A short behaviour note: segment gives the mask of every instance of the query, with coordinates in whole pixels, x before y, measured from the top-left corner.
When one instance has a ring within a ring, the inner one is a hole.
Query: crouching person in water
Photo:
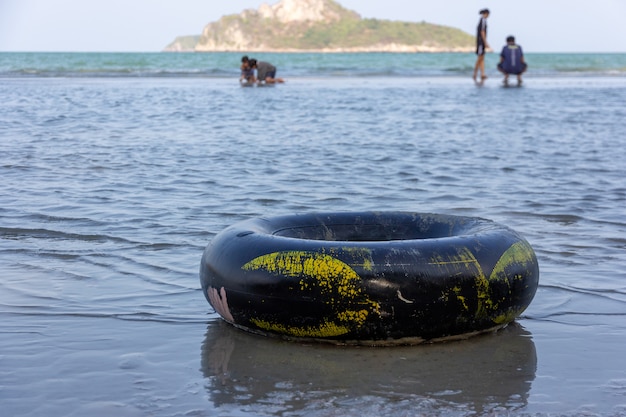
[[[500,62],[497,67],[499,71],[504,74],[504,84],[508,86],[508,80],[510,75],[516,75],[518,86],[522,84],[522,74],[527,70],[527,65],[525,62],[523,52],[521,46],[516,44],[513,35],[506,38],[507,45],[503,47],[500,57]]]
[[[242,83],[251,84],[257,81],[254,75],[254,70],[250,66],[250,61],[248,56],[243,56],[241,60],[241,65],[240,70],[241,68],[240,82]]]
[[[250,68],[257,70],[257,78],[258,82],[264,82],[267,84],[282,83],[285,81],[281,78],[276,78],[276,67],[269,63],[261,61],[257,61],[256,59],[249,59]]]

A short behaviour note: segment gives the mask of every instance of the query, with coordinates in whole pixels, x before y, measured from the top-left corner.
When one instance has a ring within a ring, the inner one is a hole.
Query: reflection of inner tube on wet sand
[[[275,338],[256,337],[237,330],[216,319],[209,324],[202,348],[201,366],[210,400],[215,407],[231,410],[249,410],[255,415],[367,415],[395,415],[500,415],[523,409],[527,405],[529,393],[536,374],[537,357],[534,343],[530,334],[519,324],[513,323],[495,334],[452,343],[415,346],[400,346],[391,350],[352,346],[339,348],[325,345],[292,343]]]
[[[536,257],[530,245],[514,231],[492,221],[476,218],[429,214],[388,212],[384,213],[326,213],[250,219],[229,227],[217,235],[206,248],[201,262],[200,277],[204,294],[214,308],[227,322],[250,331],[292,338],[363,344],[407,344],[461,338],[504,327],[522,313],[530,303],[537,289],[539,273]]]

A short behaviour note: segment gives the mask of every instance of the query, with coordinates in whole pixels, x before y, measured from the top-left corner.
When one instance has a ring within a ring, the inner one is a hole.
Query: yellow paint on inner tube
[[[514,244],[504,253],[496,264],[489,279],[502,279],[498,277],[501,276],[506,277],[506,268],[513,264],[526,265],[530,265],[534,264],[534,253],[528,242],[521,241]],[[522,276],[515,276],[514,279],[522,279]]]
[[[338,326],[334,323],[326,321],[317,327],[301,327],[287,326],[283,324],[273,323],[256,319],[251,319],[251,322],[261,329],[278,333],[285,334],[296,337],[309,337],[322,338],[342,335],[348,333],[350,329],[344,326]]]
[[[467,248],[460,248],[457,254],[446,259],[439,257],[431,260],[431,264],[439,266],[443,266],[452,270],[448,272],[449,277],[462,273],[462,269],[468,270],[474,276],[478,302],[475,318],[483,318],[487,316],[489,310],[493,309],[493,303],[489,296],[489,282],[485,276],[481,266],[471,251]],[[460,295],[460,289],[453,289],[458,301],[467,309],[468,308],[465,297]]]
[[[521,241],[513,244],[499,259],[489,277],[485,276],[482,267],[474,255],[468,248],[461,248],[457,254],[446,259],[440,257],[431,260],[431,264],[449,268],[449,275],[453,277],[455,273],[462,273],[464,268],[474,275],[475,288],[477,293],[478,303],[475,316],[477,319],[490,318],[495,324],[503,324],[511,321],[522,312],[517,309],[513,309],[497,316],[493,314],[498,310],[501,300],[492,298],[490,287],[490,282],[501,281],[508,282],[518,279],[525,278],[521,275],[509,277],[506,272],[507,268],[514,265],[534,265],[534,253],[528,242]],[[456,287],[443,296],[449,296],[452,292],[464,308],[468,310],[466,299],[460,293],[460,288]],[[509,290],[508,296],[512,295]]]
[[[512,280],[521,280],[525,277],[522,275],[516,275],[512,277],[508,276],[506,271],[508,267],[515,265],[524,265],[522,266],[534,265],[534,253],[530,245],[526,241],[521,241],[514,244],[504,253],[496,264],[490,276],[490,280],[504,280],[509,283]],[[523,308],[516,308],[494,318],[493,321],[498,324],[503,324],[511,321],[523,311]],[[511,295],[509,291],[509,296]]]
[[[264,270],[275,276],[299,278],[299,286],[295,290],[302,292],[313,292],[318,291],[325,298],[321,301],[331,307],[334,313],[334,317],[329,317],[317,326],[300,327],[287,325],[282,323],[272,323],[258,319],[250,319],[254,324],[262,329],[300,337],[329,337],[338,336],[348,333],[351,328],[357,328],[363,325],[371,313],[378,313],[379,307],[378,303],[371,301],[361,286],[361,278],[350,266],[340,260],[328,255],[314,252],[298,251],[287,251],[273,253],[256,258],[241,268],[245,270]],[[363,259],[363,265],[371,265],[371,261],[363,252],[359,258]]]
[[[453,290],[456,295],[457,300],[459,300],[463,306],[466,312],[467,310],[468,312],[469,308],[466,301],[466,297],[462,296],[461,293],[461,288],[457,286],[458,287],[454,287]]]

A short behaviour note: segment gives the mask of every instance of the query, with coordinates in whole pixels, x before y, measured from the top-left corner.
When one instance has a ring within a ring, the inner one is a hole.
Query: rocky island
[[[237,14],[225,16],[216,22],[208,23],[200,36],[182,36],[175,39],[164,51],[175,52],[191,51],[200,52],[463,52],[473,51],[475,39],[472,35],[455,28],[423,22],[417,23],[362,18],[359,14],[343,7],[335,0],[283,0],[273,5],[264,4],[257,10],[249,9]]]

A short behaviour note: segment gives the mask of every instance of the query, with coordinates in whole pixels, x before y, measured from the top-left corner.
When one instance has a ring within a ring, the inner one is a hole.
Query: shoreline
[[[174,54],[161,52],[143,53],[125,52],[85,53],[81,52],[57,53],[0,53],[0,78],[68,77],[73,78],[200,78],[213,79],[238,77],[241,55],[259,56],[275,65],[281,75],[289,79],[300,78],[336,78],[344,80],[352,78],[392,79],[440,77],[446,79],[471,76],[475,60],[475,54],[462,52],[421,53],[383,52],[354,52],[314,53],[300,51],[296,53],[284,52],[200,52]],[[626,77],[626,54],[560,54],[526,53],[530,69],[524,78],[551,79],[578,79],[601,78],[617,80]],[[493,53],[486,56],[486,68],[493,78],[499,75],[495,69],[499,57]]]
[[[401,85],[405,86],[429,84],[438,85],[454,85],[468,81],[474,85],[470,71],[465,74],[452,74],[444,75],[440,74],[395,76],[377,75],[333,76],[309,74],[285,74],[287,84],[323,84],[362,85]],[[187,81],[194,82],[201,80],[217,84],[228,83],[234,80],[235,84],[239,84],[238,73],[223,75],[197,74],[168,74],[152,75],[104,74],[76,75],[70,74],[48,75],[0,75],[0,79],[9,82],[29,81],[33,82],[50,80],[77,82],[95,80],[124,81],[142,82]],[[589,88],[612,85],[617,88],[626,87],[626,75],[560,75],[528,74],[523,77],[535,86],[570,87],[580,87]],[[503,76],[493,71],[485,82],[484,86],[500,86]]]
[[[318,54],[381,53],[403,53],[407,54],[414,53],[471,53],[475,51],[475,47],[467,47],[445,48],[424,46],[398,45],[392,44],[392,47],[383,47],[379,45],[364,47],[338,48],[304,49],[291,49],[287,48],[275,49],[258,48],[248,49],[220,48],[203,49],[199,48],[189,49],[180,49],[165,48],[160,52],[171,53],[264,53],[287,54]],[[491,49],[487,52],[494,52]]]

